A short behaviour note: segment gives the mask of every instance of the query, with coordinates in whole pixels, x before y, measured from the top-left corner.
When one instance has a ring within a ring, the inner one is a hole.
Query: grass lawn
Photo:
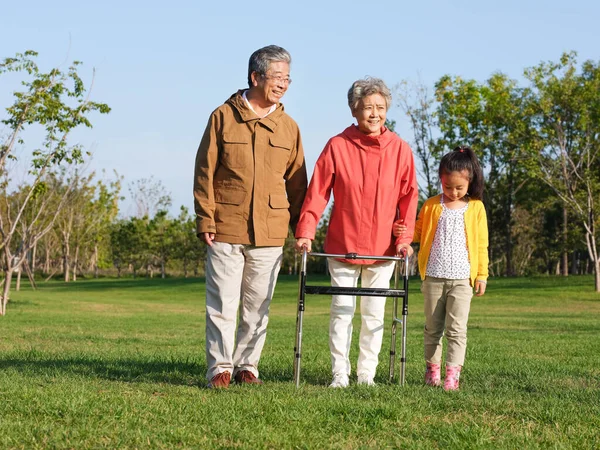
[[[411,280],[408,323],[407,382],[404,387],[387,383],[390,326],[386,330],[375,387],[357,386],[353,381],[348,389],[331,389],[328,342],[329,298],[309,295],[304,322],[302,386],[297,390],[292,380],[298,279],[282,276],[272,304],[268,336],[260,366],[264,386],[232,386],[229,390],[216,392],[205,389],[204,320],[204,282],[197,279],[109,279],[42,283],[36,292],[26,286],[21,292],[13,292],[5,317],[0,317],[0,448],[126,448],[468,448],[600,448],[600,295],[593,292],[592,277],[491,279],[486,296],[473,299],[469,327],[469,345],[459,393],[423,386],[422,330],[424,322],[419,280]],[[356,364],[359,317],[357,312],[351,359]]]

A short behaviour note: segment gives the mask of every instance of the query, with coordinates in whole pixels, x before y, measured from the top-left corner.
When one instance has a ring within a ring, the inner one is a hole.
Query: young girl
[[[425,358],[426,362],[425,383],[431,386],[441,386],[440,368],[442,356],[442,338],[445,330],[447,341],[445,390],[458,390],[459,379],[465,356],[467,339],[467,323],[474,286],[476,296],[481,296],[485,293],[488,274],[488,234],[486,212],[482,202],[483,178],[481,167],[473,150],[467,147],[458,147],[443,157],[438,168],[443,193],[427,200],[420,210],[414,232],[414,242],[421,242],[418,258],[419,269],[423,282],[421,288],[423,294],[426,321],[424,333]],[[394,236],[401,236],[406,228],[400,221],[394,224]]]

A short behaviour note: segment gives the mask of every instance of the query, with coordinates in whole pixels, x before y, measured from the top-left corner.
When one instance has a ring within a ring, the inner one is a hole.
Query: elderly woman
[[[333,191],[334,203],[324,246],[325,252],[336,254],[356,253],[360,255],[390,256],[405,251],[412,254],[410,244],[413,234],[418,197],[416,175],[411,147],[396,134],[385,127],[386,114],[391,104],[391,94],[384,82],[376,78],[367,77],[353,83],[348,92],[348,104],[356,123],[328,141],[316,164],[295,233],[297,251],[305,247],[309,251],[321,216]],[[352,322],[356,306],[356,296],[332,296],[330,323],[330,345],[333,379],[329,387],[348,387],[351,370],[349,355],[352,333]],[[383,337],[385,298],[362,296],[360,304],[361,318],[360,347],[356,371],[358,384],[373,385]],[[356,260],[338,260],[330,258],[328,262],[332,286],[356,287],[360,276],[362,287],[388,287],[394,268],[394,261]],[[403,219],[407,229],[400,238],[392,238],[392,227],[396,218]]]

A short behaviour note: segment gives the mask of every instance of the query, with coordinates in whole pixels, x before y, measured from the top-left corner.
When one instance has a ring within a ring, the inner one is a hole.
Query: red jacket
[[[317,161],[301,212],[294,237],[314,239],[317,226],[333,190],[334,202],[324,247],[325,252],[339,254],[355,253],[365,255],[395,255],[395,245],[402,243],[411,244],[414,229],[418,197],[418,189],[412,149],[397,134],[383,127],[380,136],[366,136],[354,124],[338,135],[330,139]],[[392,225],[397,218],[403,218],[408,230],[401,238],[392,238]],[[377,262],[373,260],[345,260],[350,263],[367,264]]]

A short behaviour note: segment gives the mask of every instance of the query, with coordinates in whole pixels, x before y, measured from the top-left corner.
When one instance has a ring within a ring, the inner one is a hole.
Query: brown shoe
[[[239,372],[235,375],[235,379],[236,383],[241,384],[253,384],[262,385],[263,381],[257,378],[251,371],[247,370],[243,370]]]
[[[228,389],[231,379],[231,374],[226,371],[218,374],[213,377],[207,385],[207,388],[212,389]]]

